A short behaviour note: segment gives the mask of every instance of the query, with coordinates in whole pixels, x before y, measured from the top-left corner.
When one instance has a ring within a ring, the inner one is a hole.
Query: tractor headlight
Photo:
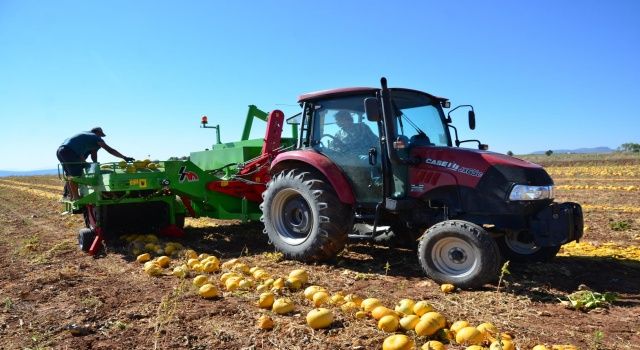
[[[512,189],[509,196],[509,200],[514,201],[526,201],[537,200],[550,199],[554,198],[554,186],[539,186],[519,185],[515,185]]]

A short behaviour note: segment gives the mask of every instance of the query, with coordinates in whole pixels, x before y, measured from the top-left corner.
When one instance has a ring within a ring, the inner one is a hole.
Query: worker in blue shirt
[[[58,159],[62,165],[66,176],[71,178],[81,176],[85,164],[85,160],[90,154],[92,162],[98,162],[97,152],[101,147],[109,153],[130,163],[134,158],[125,156],[105,143],[102,138],[106,136],[101,127],[96,127],[87,132],[83,132],[66,139],[58,149],[56,154]],[[78,184],[72,181],[67,182],[70,191],[71,199],[74,200],[79,199]]]

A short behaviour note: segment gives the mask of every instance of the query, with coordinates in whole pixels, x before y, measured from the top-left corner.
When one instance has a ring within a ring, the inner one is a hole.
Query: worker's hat
[[[106,135],[103,131],[101,127],[95,127],[90,130],[91,132],[101,137],[105,137]]]

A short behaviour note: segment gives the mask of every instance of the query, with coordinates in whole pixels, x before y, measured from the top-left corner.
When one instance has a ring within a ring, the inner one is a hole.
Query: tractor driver
[[[85,159],[90,155],[93,162],[97,162],[97,152],[101,147],[109,153],[130,163],[134,158],[124,156],[121,153],[107,145],[102,138],[106,136],[101,127],[96,127],[87,132],[83,132],[66,139],[58,149],[56,154],[58,159],[62,165],[65,173],[67,177],[77,177],[82,175],[82,171],[85,165]],[[79,198],[78,185],[73,181],[66,181],[70,191],[71,199],[75,200]]]
[[[341,129],[337,132],[336,132],[329,148],[338,152],[343,152],[348,154],[367,155],[371,147],[376,147],[379,142],[377,137],[365,123],[354,123],[353,118],[350,112],[343,110],[336,113],[335,117],[336,123]]]

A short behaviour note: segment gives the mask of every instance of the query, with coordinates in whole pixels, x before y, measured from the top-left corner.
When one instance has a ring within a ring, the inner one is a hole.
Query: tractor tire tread
[[[494,239],[481,227],[473,223],[459,220],[448,220],[433,225],[425,232],[419,240],[418,249],[418,256],[420,264],[423,270],[430,278],[439,283],[451,283],[461,288],[478,288],[485,284],[493,281],[497,279],[501,261],[502,261],[500,252]],[[444,236],[451,236],[451,233],[458,236],[457,238],[467,240],[473,245],[478,248],[480,263],[475,271],[473,271],[470,275],[461,277],[453,277],[441,272],[437,270],[433,264],[428,258],[431,253],[430,249],[436,241]]]
[[[265,231],[269,236],[270,243],[272,244],[288,258],[308,262],[324,261],[333,258],[345,247],[348,237],[348,230],[352,225],[352,215],[349,215],[350,207],[340,202],[334,190],[328,185],[317,171],[310,169],[290,169],[284,170],[277,174],[269,181],[263,194],[264,202],[259,206],[263,212],[261,220],[265,225]],[[291,245],[281,240],[269,216],[271,213],[270,202],[280,189],[292,187],[302,193],[311,209],[316,214],[314,218],[314,225],[307,237],[306,241],[298,245]]]

